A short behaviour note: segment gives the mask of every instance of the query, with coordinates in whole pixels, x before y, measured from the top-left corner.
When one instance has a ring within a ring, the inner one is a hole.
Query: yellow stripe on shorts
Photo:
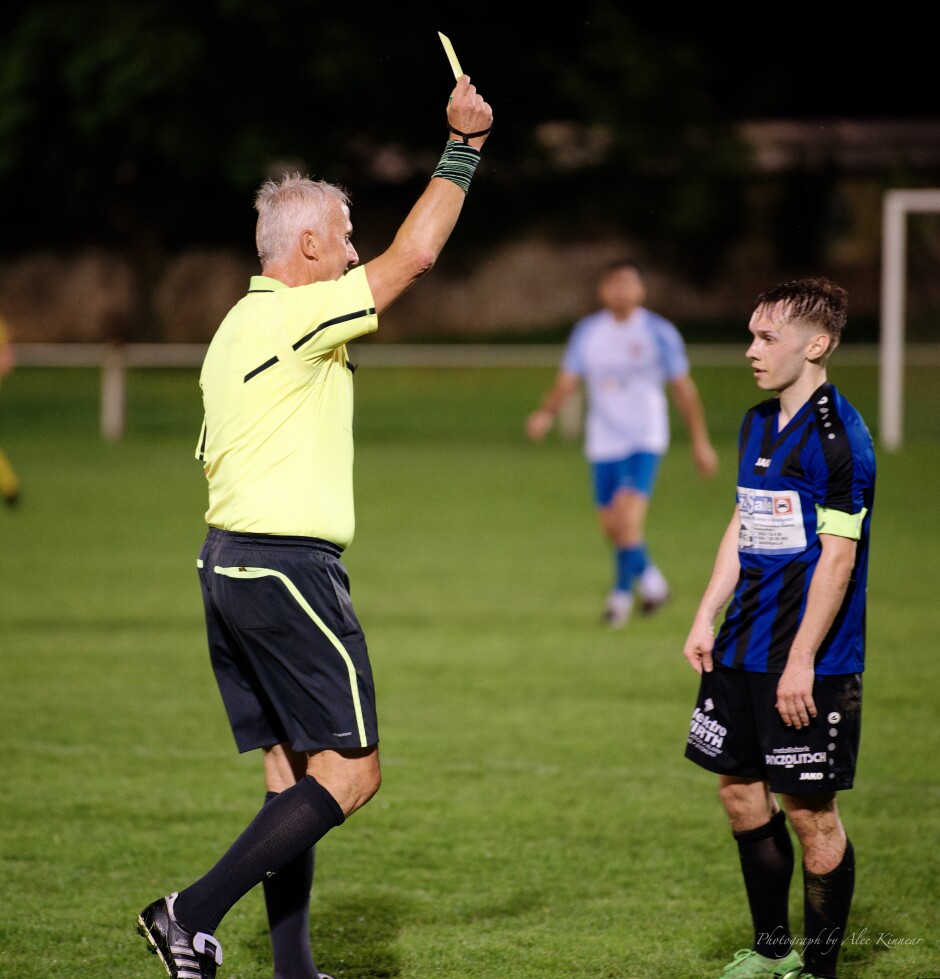
[[[368,747],[367,742],[355,667],[348,653],[340,641],[317,614],[291,580],[281,572],[271,569],[248,567],[226,567],[214,566],[214,573],[235,579],[247,580],[268,577],[276,577],[283,583],[298,604],[316,625],[339,653],[346,664],[361,746]]]

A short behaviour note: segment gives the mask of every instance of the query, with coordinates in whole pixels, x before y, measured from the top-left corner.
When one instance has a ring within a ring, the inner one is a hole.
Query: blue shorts
[[[659,454],[647,452],[638,452],[618,460],[591,463],[595,503],[602,507],[609,506],[618,491],[627,490],[647,497],[651,497],[661,459]]]
[[[340,560],[341,549],[332,543],[314,539],[228,532],[210,528],[197,565],[203,594],[210,658],[237,747],[242,752],[287,742],[297,751],[358,749],[378,744],[373,676],[363,633],[352,607],[347,574]]]

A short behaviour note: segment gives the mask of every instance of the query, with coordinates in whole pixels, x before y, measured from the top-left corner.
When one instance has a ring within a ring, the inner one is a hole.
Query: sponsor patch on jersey
[[[799,494],[795,491],[765,491],[738,486],[737,495],[740,516],[739,549],[758,554],[780,555],[803,552],[807,543]]]

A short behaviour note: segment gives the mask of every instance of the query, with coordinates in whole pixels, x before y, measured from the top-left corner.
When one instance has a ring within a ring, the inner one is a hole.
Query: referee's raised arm
[[[468,75],[460,75],[449,99],[447,110],[449,134],[445,149],[428,185],[400,227],[388,249],[364,266],[377,311],[381,313],[393,303],[418,279],[432,268],[455,226],[480,157],[480,151],[492,127],[493,110],[471,83]]]

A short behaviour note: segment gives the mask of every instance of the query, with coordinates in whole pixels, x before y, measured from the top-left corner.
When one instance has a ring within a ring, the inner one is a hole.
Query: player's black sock
[[[318,979],[318,970],[310,949],[309,932],[309,905],[315,865],[315,848],[311,847],[285,865],[273,875],[262,880],[274,962],[274,979]],[[268,791],[265,797],[265,806],[279,794]]]
[[[854,890],[855,874],[855,856],[851,842],[847,838],[845,853],[838,867],[826,874],[812,874],[803,867],[805,936],[804,968],[814,976],[834,979],[842,941],[844,937]]]
[[[344,815],[338,803],[313,777],[306,775],[295,785],[279,794],[259,811],[252,821],[210,871],[179,894],[174,909],[177,918],[186,930],[212,933],[229,909],[255,885],[307,850],[332,828],[344,822]]]
[[[767,824],[752,830],[733,834],[738,845],[742,871],[754,928],[754,950],[768,958],[782,958],[790,952],[793,943],[789,929],[788,899],[794,864],[794,850],[782,809],[776,813]]]

